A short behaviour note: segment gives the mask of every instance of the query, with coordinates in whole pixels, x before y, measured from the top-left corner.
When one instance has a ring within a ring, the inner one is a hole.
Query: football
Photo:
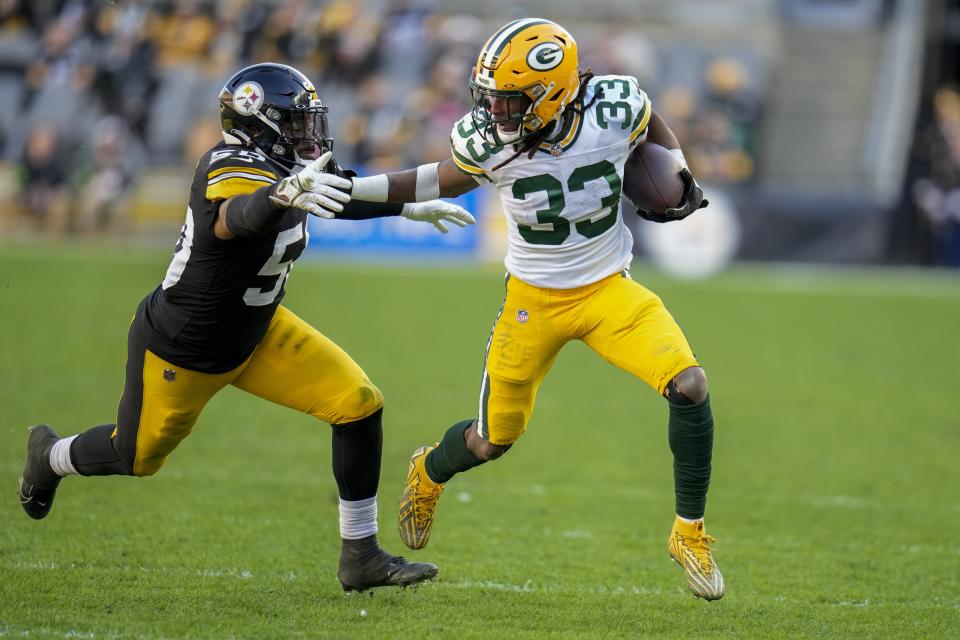
[[[682,199],[684,191],[683,181],[680,175],[682,167],[680,160],[664,147],[647,142],[638,146],[629,156],[624,167],[623,194],[638,208],[655,213],[662,213],[667,209],[677,206]]]

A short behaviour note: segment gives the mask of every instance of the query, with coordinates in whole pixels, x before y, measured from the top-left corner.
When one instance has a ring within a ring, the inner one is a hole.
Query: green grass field
[[[67,478],[49,519],[28,520],[14,498],[28,425],[47,421],[64,436],[113,419],[123,379],[126,328],[139,299],[163,278],[166,253],[0,245],[0,594],[0,637],[55,638],[738,638],[939,638],[960,636],[960,408],[960,279],[940,274],[881,272],[802,272],[743,267],[704,283],[673,283],[640,268],[634,276],[658,292],[686,330],[710,377],[717,429],[708,523],[728,586],[726,598],[710,605],[693,597],[665,551],[673,504],[671,461],[666,436],[666,404],[652,392],[578,343],[567,346],[544,385],[529,431],[507,457],[454,479],[442,499],[430,548],[405,555],[441,565],[439,581],[416,589],[345,595],[335,577],[339,539],[327,426],[230,388],[212,401],[192,434],[155,478]],[[381,542],[396,553],[402,548],[395,526],[396,506],[411,449],[438,438],[453,421],[474,415],[485,341],[503,294],[497,267],[299,264],[288,283],[287,305],[352,353],[387,396],[384,459],[380,499]]]

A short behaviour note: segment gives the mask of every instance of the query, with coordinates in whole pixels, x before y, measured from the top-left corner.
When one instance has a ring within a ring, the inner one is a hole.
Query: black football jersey
[[[137,315],[151,351],[173,364],[197,371],[219,373],[233,369],[249,357],[265,333],[277,307],[284,296],[284,286],[294,261],[300,256],[307,244],[306,211],[294,208],[287,209],[270,230],[255,238],[218,239],[213,231],[220,202],[232,196],[248,194],[285,176],[287,172],[256,151],[222,143],[209,150],[198,163],[191,187],[186,219],[164,280],[142,303]]]

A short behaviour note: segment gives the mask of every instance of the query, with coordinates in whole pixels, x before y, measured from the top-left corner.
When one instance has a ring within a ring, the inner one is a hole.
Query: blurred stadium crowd
[[[480,46],[490,33],[515,15],[480,18],[448,7],[467,4],[415,0],[0,0],[0,125],[0,233],[35,232],[82,235],[138,231],[144,219],[177,226],[192,166],[207,148],[220,139],[215,97],[225,80],[240,67],[263,60],[293,64],[314,80],[322,99],[330,106],[336,156],[342,164],[373,172],[401,168],[446,157],[450,125],[470,108],[466,82]],[[655,35],[643,21],[608,21],[574,21],[568,25],[579,41],[583,68],[636,76],[679,137],[698,179],[715,187],[726,187],[745,205],[755,201],[765,185],[763,140],[793,112],[782,107],[776,120],[777,89],[784,90],[783,65],[749,42],[720,46],[678,38],[670,27]],[[901,199],[891,212],[891,249],[881,261],[960,266],[960,93],[948,83],[923,99]],[[764,210],[764,234],[773,233],[773,210]],[[781,7],[815,6],[807,0],[783,0]]]
[[[97,233],[124,229],[131,190],[158,167],[178,166],[185,175],[203,152],[220,138],[215,102],[218,90],[233,71],[252,62],[277,61],[297,66],[315,81],[322,99],[330,105],[336,155],[343,164],[377,170],[409,166],[446,156],[450,127],[469,108],[466,82],[481,43],[498,25],[464,14],[442,12],[442,3],[383,0],[286,1],[238,0],[0,0],[0,100],[9,107],[0,112],[0,149],[15,204],[5,217],[14,224],[61,233]],[[579,43],[584,65],[602,73],[634,74],[675,129],[701,181],[746,184],[757,176],[757,129],[763,111],[765,70],[759,60],[698,52],[692,60],[687,42],[683,74],[675,72],[673,53],[656,47],[633,25],[596,23],[570,25]],[[664,83],[664,77],[685,79],[684,83]]]

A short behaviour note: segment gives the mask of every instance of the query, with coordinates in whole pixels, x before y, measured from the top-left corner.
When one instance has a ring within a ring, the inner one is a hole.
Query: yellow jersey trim
[[[462,171],[469,174],[474,175],[484,175],[484,171],[481,169],[472,165],[465,163],[458,159],[457,154],[452,154],[451,157],[458,168]]]
[[[634,142],[647,127],[649,123],[652,111],[650,104],[649,98],[645,98],[644,107],[644,112],[640,122],[634,129],[630,136],[630,143]]]
[[[239,195],[247,195],[268,184],[272,184],[272,181],[255,180],[239,177],[231,177],[212,184],[208,184],[206,190],[206,199],[211,201],[222,200]]]
[[[237,166],[232,166],[230,167],[223,167],[212,171],[207,174],[208,179],[211,179],[224,173],[234,171],[244,173],[250,173],[271,178],[276,178],[276,174],[269,171],[248,166],[243,167]]]
[[[565,136],[562,140],[556,143],[550,143],[544,142],[540,143],[539,149],[543,151],[550,152],[556,147],[563,151],[571,147],[578,137],[582,126],[582,116],[580,112],[571,110],[574,116],[570,122],[570,127]]]

